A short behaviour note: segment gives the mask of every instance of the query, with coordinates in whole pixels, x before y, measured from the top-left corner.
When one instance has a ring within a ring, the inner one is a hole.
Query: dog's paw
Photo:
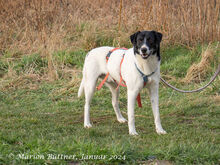
[[[133,136],[137,136],[139,134],[135,131],[129,131],[129,134]]]
[[[88,124],[84,124],[84,128],[91,128],[92,126],[89,122]]]
[[[128,121],[123,117],[117,119],[120,123],[124,123]]]
[[[160,128],[162,129],[156,129],[156,131],[159,135],[163,134],[167,134],[167,133],[164,129]]]

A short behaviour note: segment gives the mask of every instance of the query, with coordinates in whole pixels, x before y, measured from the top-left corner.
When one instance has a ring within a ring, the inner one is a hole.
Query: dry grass
[[[220,29],[219,14],[220,0],[194,0],[190,1],[184,0],[151,0],[147,1],[129,0],[115,0],[107,1],[99,0],[95,1],[91,0],[20,0],[8,1],[0,0],[0,55],[4,55],[7,51],[12,54],[11,58],[16,58],[24,54],[32,54],[36,52],[40,52],[42,57],[47,57],[48,61],[48,76],[50,80],[56,80],[58,76],[53,60],[52,53],[58,50],[76,49],[81,48],[88,50],[101,45],[96,43],[100,37],[109,38],[113,38],[111,44],[115,46],[126,46],[130,44],[129,39],[129,35],[138,30],[156,30],[164,33],[163,44],[174,44],[195,45],[199,43],[206,43],[220,40]]]
[[[213,101],[214,100],[216,104],[220,106],[220,95],[217,95],[213,97]]]
[[[15,89],[19,88],[35,90],[39,88],[38,87],[37,82],[39,82],[44,78],[42,77],[41,77],[37,74],[33,74],[27,73],[29,74],[25,74],[21,76],[17,76],[12,79],[1,79],[0,84],[0,90],[3,91],[7,91],[9,89]]]
[[[190,1],[182,0],[162,0],[140,1],[134,1],[130,0],[122,1],[115,0],[109,1],[102,1],[84,0],[80,1],[72,0],[25,0],[5,1],[1,0],[0,5],[1,9],[0,14],[0,36],[0,51],[10,50],[21,51],[25,53],[30,53],[41,50],[45,48],[54,50],[77,46],[89,35],[93,35],[98,31],[107,32],[116,31],[115,36],[120,35],[122,38],[125,33],[131,34],[133,31],[145,29],[151,30],[152,29],[160,31],[164,34],[165,43],[173,43],[194,44],[200,42],[220,41],[219,10],[220,1],[216,0],[194,0]],[[88,24],[88,28],[79,28],[83,24]],[[78,40],[67,40],[72,37]],[[118,26],[120,26],[120,30],[118,33]],[[91,47],[96,46],[91,44]]]
[[[69,93],[74,92],[74,87],[79,86],[79,85],[81,82],[81,78],[80,78],[82,73],[80,72],[82,71],[74,69],[72,70],[66,69],[62,70],[68,75],[71,75],[72,79],[67,85],[66,82],[63,86],[65,87],[63,87],[58,90],[54,90],[51,94],[52,95],[56,94],[54,95],[58,96],[63,95]]]
[[[200,62],[198,64],[194,64],[188,69],[187,74],[183,80],[182,81],[186,83],[195,82],[200,82],[206,79],[207,74],[211,69],[211,62],[212,64],[215,58],[213,57],[216,56],[217,50],[216,52],[216,48],[214,48],[209,45],[204,51],[203,49],[202,55],[201,53],[202,58]]]

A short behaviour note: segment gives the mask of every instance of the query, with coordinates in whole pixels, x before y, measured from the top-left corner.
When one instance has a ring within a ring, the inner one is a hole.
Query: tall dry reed
[[[36,52],[41,52],[41,56],[47,56],[49,68],[55,70],[52,59],[52,52],[62,49],[78,48],[85,44],[87,50],[98,45],[92,42],[99,33],[109,34],[114,37],[114,46],[122,46],[126,43],[129,43],[129,35],[138,30],[156,30],[164,33],[163,44],[181,44],[194,45],[199,43],[220,41],[220,27],[219,14],[220,0],[156,0],[110,0],[112,1],[104,0],[40,0],[0,0],[0,55],[10,51],[14,56]],[[49,74],[56,79],[56,71]]]
[[[80,36],[79,32],[84,33],[81,31],[77,31],[77,27],[84,23],[91,24],[96,27],[91,33],[96,32],[97,28],[106,33],[113,30],[117,31],[120,25],[120,31],[130,34],[136,30],[152,30],[152,29],[160,31],[164,34],[164,39],[166,43],[175,44],[173,43],[192,44],[217,41],[220,41],[220,29],[219,12],[220,0],[194,0],[190,1],[186,0],[146,0],[142,1],[134,0],[115,0],[107,1],[99,0],[95,1],[91,0],[21,0],[8,1],[0,0],[0,51],[11,50],[20,50],[26,52],[36,51],[45,46],[52,46],[47,44],[52,40],[54,47],[58,49],[72,46],[78,42],[82,42],[80,37],[73,43],[67,41],[63,42],[69,36]]]

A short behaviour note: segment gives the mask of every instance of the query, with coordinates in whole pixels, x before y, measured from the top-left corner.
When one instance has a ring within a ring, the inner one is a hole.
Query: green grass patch
[[[164,74],[173,75],[177,77],[183,77],[186,75],[188,68],[193,64],[191,63],[197,62],[201,59],[200,56],[200,55],[202,51],[201,49],[197,50],[190,50],[184,47],[171,47],[165,50],[162,50],[161,56],[162,60],[162,63],[161,70]]]
[[[56,62],[60,65],[62,64],[63,65],[74,67],[82,68],[83,67],[84,59],[87,53],[87,52],[83,51],[85,50],[80,49],[79,50],[67,52],[68,51],[59,51],[54,53],[53,57]]]
[[[183,94],[175,92],[161,85],[160,88],[160,111],[163,128],[169,133],[166,135],[157,135],[154,127],[153,116],[147,90],[145,89],[141,92],[143,108],[141,109],[136,106],[135,110],[136,118],[136,128],[139,135],[138,137],[129,136],[127,123],[123,124],[117,122],[116,117],[111,104],[111,95],[109,90],[105,87],[95,93],[91,105],[91,120],[94,126],[90,129],[83,128],[83,116],[84,98],[77,98],[78,85],[74,86],[68,91],[64,93],[56,92],[68,84],[67,80],[62,79],[54,82],[38,82],[38,88],[34,89],[22,88],[11,88],[0,92],[0,164],[74,164],[78,163],[85,164],[134,164],[147,163],[153,160],[165,160],[175,164],[218,164],[220,159],[220,140],[219,136],[220,130],[220,109],[218,101],[214,99],[218,93],[220,88],[219,80],[215,81],[211,87],[200,93],[188,94]],[[185,48],[176,47],[163,50],[162,59],[162,72],[178,78],[182,78],[182,72],[186,70],[189,62],[194,62],[198,60],[196,51],[192,52]],[[86,52],[81,50],[73,52],[57,52],[54,56],[55,62],[82,68],[83,63]],[[38,57],[25,57],[18,66],[21,70],[25,68],[31,67],[33,63],[38,63],[40,68],[44,66],[44,62],[39,61]],[[126,88],[120,88],[120,106],[123,116],[127,119],[126,112]],[[184,86],[175,81],[175,83],[183,88],[195,88],[201,85],[194,85]],[[182,65],[176,66],[180,61]],[[66,160],[63,156],[69,156]]]
[[[219,160],[219,139],[218,137],[220,129],[219,125],[220,109],[216,102],[213,101],[210,96],[201,93],[199,94],[186,95],[177,93],[173,93],[165,88],[160,88],[160,102],[161,116],[162,124],[169,134],[158,136],[155,131],[149,98],[145,89],[142,93],[143,103],[143,109],[136,107],[136,127],[140,135],[136,137],[129,136],[127,124],[121,124],[117,122],[111,103],[111,98],[110,93],[106,88],[96,92],[91,105],[91,119],[93,123],[93,129],[83,129],[83,110],[84,98],[78,99],[76,95],[78,87],[72,87],[73,92],[58,97],[57,95],[52,94],[54,90],[58,90],[66,83],[61,81],[52,84],[42,83],[38,90],[18,89],[20,90],[11,90],[6,93],[0,92],[1,101],[0,122],[1,131],[0,135],[1,145],[1,154],[0,161],[4,164],[37,164],[41,163],[56,164],[67,164],[73,162],[105,164],[123,163],[128,164],[138,164],[138,161],[147,161],[150,159],[167,160],[180,164],[216,164]],[[123,115],[126,111],[126,89],[121,90],[120,101],[120,105]],[[67,155],[75,155],[75,159],[61,160],[48,159],[50,155],[57,156],[60,154]],[[95,155],[104,156],[107,158],[101,160],[87,159],[88,155]],[[31,158],[27,159],[22,159],[19,154],[24,154],[26,157],[43,155],[45,159],[39,159]]]
[[[40,54],[30,54],[32,55],[22,56],[22,58],[16,63],[15,64],[14,69],[18,72],[24,72],[29,70],[33,70],[32,69],[37,72],[41,73],[43,72],[43,68],[47,67],[47,61],[46,59],[41,57]]]

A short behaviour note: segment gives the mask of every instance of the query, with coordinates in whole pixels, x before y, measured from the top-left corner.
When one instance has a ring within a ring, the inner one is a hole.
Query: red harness
[[[126,84],[122,77],[121,72],[121,66],[123,62],[124,58],[124,54],[125,55],[124,53],[121,61],[120,64],[120,80],[116,89],[118,89],[120,85],[121,86],[126,87]],[[99,90],[101,89],[103,85],[106,81],[109,75],[109,72],[108,72],[105,77],[102,81],[97,88]],[[127,48],[116,48],[112,49],[109,53],[110,53],[109,56],[107,54],[106,59],[106,63],[108,62],[110,55],[110,54],[116,50],[120,49],[127,50]],[[139,93],[136,99],[138,103],[138,106],[141,107],[142,107],[141,99],[140,94],[141,93]],[[146,82],[144,82],[144,87],[146,84]],[[117,83],[116,80],[115,82]]]

